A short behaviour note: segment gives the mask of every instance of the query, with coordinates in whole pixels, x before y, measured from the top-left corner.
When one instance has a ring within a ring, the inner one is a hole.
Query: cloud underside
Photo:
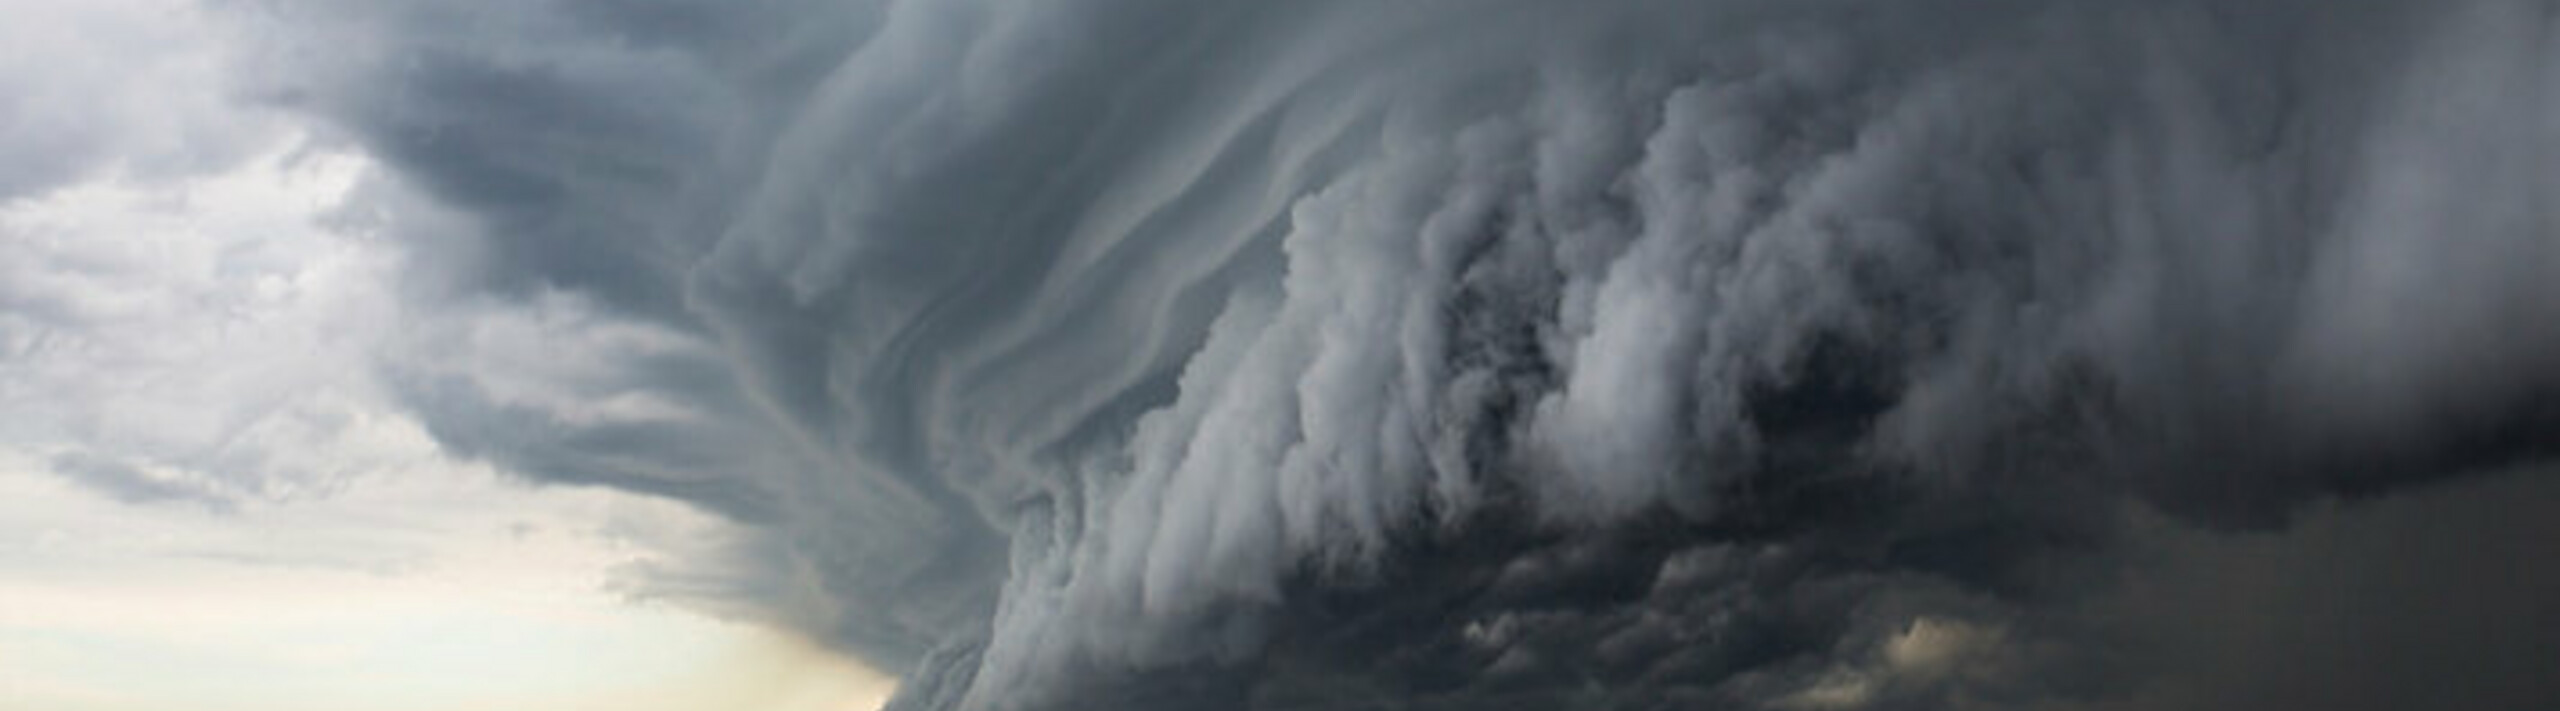
[[[549,480],[604,484],[690,500],[764,532],[717,586],[670,578],[674,592],[752,606],[907,674],[898,708],[2240,708],[2306,698],[2379,708],[2422,669],[2486,669],[2476,709],[2548,706],[2556,690],[2523,667],[2380,652],[2306,656],[2280,644],[2404,639],[2466,659],[2549,652],[2553,633],[2464,647],[2408,603],[2462,598],[2530,551],[2421,564],[2383,528],[2504,533],[2551,509],[2546,461],[2560,449],[2560,242],[2546,208],[2560,179],[2560,20],[2532,0],[2118,3],[2018,0],[1744,2],[1058,3],[558,2],[278,4],[273,95],[331,124],[432,199],[395,227],[424,266],[412,291],[454,313],[507,312],[514,326],[426,327],[384,365],[444,445]],[[2227,579],[2267,601],[2330,601],[2263,618],[2202,592]],[[2361,664],[2375,693],[2320,696],[2305,676]],[[2503,497],[2407,493],[2437,482],[2520,491]],[[2368,578],[2399,564],[2441,578],[2399,586]],[[2299,513],[2336,500],[2371,501],[2371,513]],[[2228,665],[2199,666],[2183,651],[2219,648]]]

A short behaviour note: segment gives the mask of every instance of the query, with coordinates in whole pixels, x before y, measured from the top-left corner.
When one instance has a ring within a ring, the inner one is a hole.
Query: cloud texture
[[[898,708],[1971,708],[2138,704],[2145,666],[2088,602],[2160,535],[2279,528],[2298,507],[2551,458],[2560,438],[2560,242],[2546,205],[2560,199],[2560,18],[2537,0],[2108,3],[2059,0],[1188,2],[320,2],[273,0],[251,10],[276,37],[270,94],[326,120],[432,200],[386,206],[426,266],[411,288],[450,313],[505,313],[522,327],[429,327],[385,364],[443,443],[538,476],[686,498],[763,530],[725,586],[670,586],[762,610],[906,673]],[[2506,698],[2551,700],[2548,682]]]

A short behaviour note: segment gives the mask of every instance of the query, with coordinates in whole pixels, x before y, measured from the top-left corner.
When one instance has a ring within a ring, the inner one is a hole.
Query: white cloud
[[[0,204],[103,174],[136,178],[183,177],[226,166],[261,146],[284,128],[280,119],[235,97],[221,26],[203,2],[196,0],[90,0],[14,2],[7,9],[9,22],[0,26]]]
[[[397,310],[388,286],[400,262],[397,250],[386,244],[332,231],[319,222],[367,170],[360,158],[302,152],[281,143],[233,171],[153,183],[112,180],[74,186],[0,208],[0,343],[1,446],[133,468],[166,470],[209,497],[279,499],[324,493],[367,471],[410,465],[436,455],[411,424],[405,434],[369,377],[371,350],[394,326]]]
[[[0,581],[0,705],[70,710],[419,708],[552,709],[834,708],[879,701],[890,682],[787,633],[730,623],[633,595],[637,570],[725,581],[730,572],[699,560],[741,531],[688,505],[604,488],[544,485],[446,451],[382,377],[389,350],[419,347],[503,383],[502,398],[612,423],[671,418],[671,405],[642,396],[594,399],[555,386],[612,364],[574,358],[548,331],[590,314],[571,307],[502,304],[430,315],[412,309],[411,248],[382,234],[393,211],[404,230],[438,230],[408,188],[311,125],[237,94],[233,26],[192,0],[73,0],[11,4],[0,30]],[[598,317],[596,350],[669,344],[666,336]]]
[[[791,637],[633,598],[635,575],[728,574],[703,565],[711,543],[741,535],[729,524],[677,503],[595,487],[540,486],[448,455],[376,378],[381,351],[417,325],[398,303],[400,248],[334,220],[372,171],[363,159],[284,143],[229,171],[182,178],[92,181],[0,207],[0,466],[0,634],[0,698],[52,708],[127,711],[180,704],[209,709],[443,708],[550,709],[837,708],[887,694],[888,681]],[[553,311],[531,306],[462,314],[443,322],[467,336],[439,351],[495,378],[532,368],[528,387],[571,381],[590,364],[538,343]],[[659,416],[647,402],[606,399],[583,411],[606,420]],[[560,408],[582,402],[572,393],[526,390],[509,396]],[[652,342],[648,332],[591,331],[612,345]],[[139,662],[154,669],[151,683],[136,684],[120,669]]]

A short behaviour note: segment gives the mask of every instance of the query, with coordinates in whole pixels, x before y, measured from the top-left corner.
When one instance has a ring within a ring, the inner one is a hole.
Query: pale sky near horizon
[[[718,620],[679,607],[623,599],[603,584],[609,570],[648,544],[580,528],[602,524],[676,530],[705,523],[671,506],[598,491],[551,491],[529,496],[520,486],[467,472],[446,483],[407,482],[360,487],[322,502],[287,505],[252,514],[135,514],[125,504],[102,502],[11,461],[0,480],[0,572],[0,706],[31,711],[433,709],[517,711],[753,709],[828,711],[877,708],[891,682],[855,663],[756,625]]]
[[[222,38],[199,7],[183,0],[6,0],[0,54],[0,145],[17,163],[0,189],[0,707],[14,711],[399,711],[403,709],[469,711],[847,711],[877,708],[895,682],[847,658],[768,627],[638,595],[617,580],[724,539],[724,523],[682,505],[601,488],[539,487],[440,450],[415,418],[390,402],[369,360],[404,324],[393,295],[403,255],[367,233],[351,196],[382,187],[368,158],[316,139],[298,120],[239,97],[221,81]],[[463,323],[466,334],[506,327]]]

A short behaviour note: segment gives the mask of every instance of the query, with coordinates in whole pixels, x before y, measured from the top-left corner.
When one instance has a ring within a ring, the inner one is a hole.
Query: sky
[[[1588,0],[1051,0],[0,0],[0,433],[0,706],[45,709],[1343,709],[2148,710],[2453,708],[2534,711],[2560,706],[2560,574],[2542,544],[2560,536],[2560,121],[2560,15],[2547,0]]]
[[[443,450],[409,410],[394,400],[371,364],[405,322],[397,280],[407,258],[358,216],[382,169],[357,149],[316,139],[309,123],[248,96],[231,74],[235,41],[213,10],[190,2],[10,0],[0,45],[0,335],[0,707],[30,711],[465,709],[498,711],[759,709],[837,711],[877,708],[894,682],[861,662],[827,651],[803,635],[726,613],[665,603],[632,593],[621,580],[732,535],[727,524],[674,502],[596,487],[543,486]]]

